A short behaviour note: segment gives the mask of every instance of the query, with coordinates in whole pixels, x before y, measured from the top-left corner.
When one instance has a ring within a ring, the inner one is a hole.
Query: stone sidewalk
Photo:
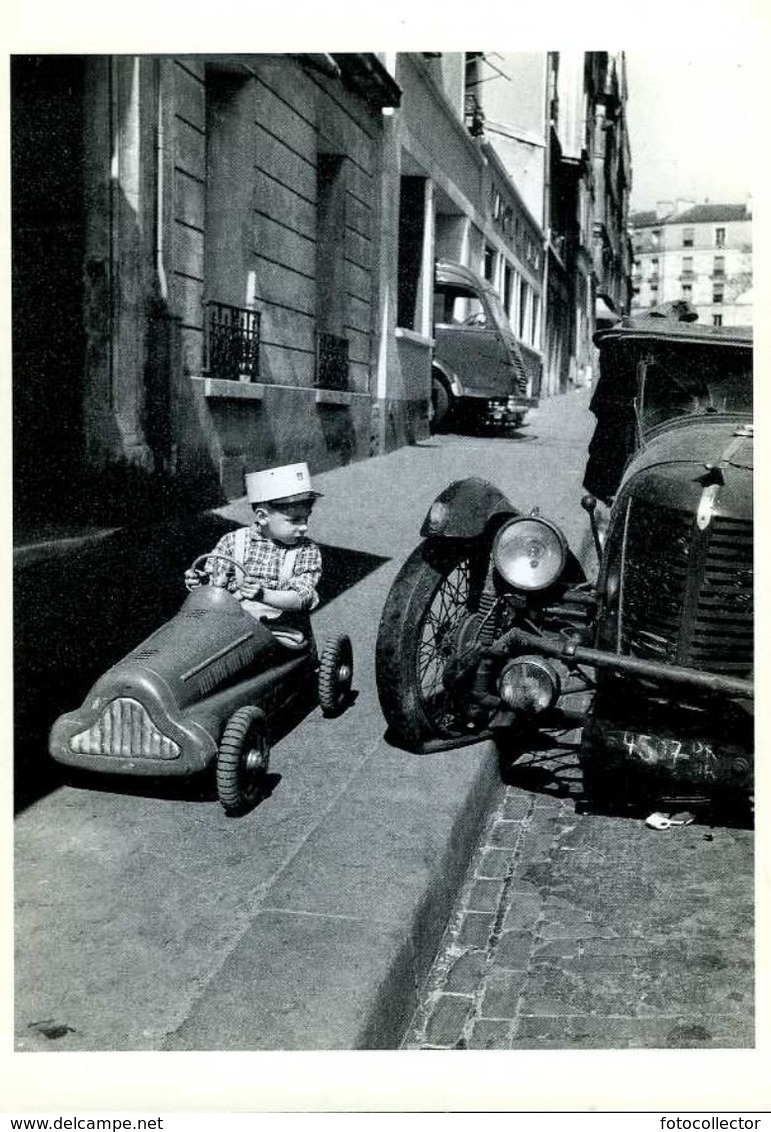
[[[574,797],[535,793],[510,786],[503,788],[479,842],[417,1012],[403,1045],[405,1049],[519,1049],[735,1048],[753,1045],[753,840],[751,831],[696,823],[655,833],[640,820],[581,813]]]

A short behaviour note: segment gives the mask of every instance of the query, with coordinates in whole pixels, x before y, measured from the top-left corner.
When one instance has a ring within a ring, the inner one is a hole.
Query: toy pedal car
[[[60,763],[97,772],[143,776],[190,776],[216,763],[217,797],[229,814],[243,813],[258,800],[264,788],[270,753],[270,722],[315,688],[315,697],[326,716],[338,713],[349,700],[353,671],[350,637],[341,634],[327,643],[319,655],[308,617],[306,634],[274,632],[248,614],[215,572],[209,583],[192,591],[177,614],[99,678],[78,710],[59,716],[50,733],[50,756]],[[206,554],[192,565],[221,558],[243,571],[241,564],[220,555]]]

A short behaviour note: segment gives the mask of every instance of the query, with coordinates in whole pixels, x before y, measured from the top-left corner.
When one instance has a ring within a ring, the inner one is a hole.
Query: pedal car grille
[[[720,674],[743,674],[751,672],[753,660],[753,537],[751,521],[716,516],[706,531],[699,531],[692,514],[669,508],[652,507],[638,500],[631,502],[627,531],[622,604],[622,651],[638,656],[697,668]]]
[[[71,737],[68,743],[73,752],[81,754],[144,759],[169,760],[180,756],[180,748],[177,743],[160,732],[141,703],[128,696],[112,700],[100,717],[90,728]]]

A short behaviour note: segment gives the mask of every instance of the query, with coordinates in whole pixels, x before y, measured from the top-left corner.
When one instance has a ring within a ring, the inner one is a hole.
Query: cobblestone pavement
[[[505,786],[481,837],[403,1049],[524,1049],[745,1047],[753,1045],[753,838],[750,830],[698,823],[653,832],[642,820],[580,812],[580,771],[574,743],[565,742],[559,750],[528,756],[514,765],[523,779],[552,780],[537,791]]]

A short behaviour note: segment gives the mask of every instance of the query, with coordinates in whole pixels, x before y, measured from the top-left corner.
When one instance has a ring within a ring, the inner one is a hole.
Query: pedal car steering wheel
[[[245,579],[247,572],[243,564],[228,556],[220,553],[213,552],[200,555],[194,561],[190,568],[190,571],[197,571],[199,563],[215,559],[229,564],[241,571]],[[221,581],[214,580],[214,575],[208,571],[201,570],[203,576],[201,579],[202,584],[208,578],[207,584],[211,584],[223,588],[227,585],[227,581],[223,576]]]

